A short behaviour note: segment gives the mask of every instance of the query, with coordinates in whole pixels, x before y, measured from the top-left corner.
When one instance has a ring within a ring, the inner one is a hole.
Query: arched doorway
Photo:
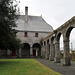
[[[16,56],[16,50],[12,50],[12,56]]]
[[[35,43],[35,45],[34,43],[32,47],[33,51],[33,56],[41,56],[41,47],[39,43]]]
[[[30,45],[28,43],[24,43],[23,46],[21,53],[22,53],[22,57],[29,57],[30,55]]]

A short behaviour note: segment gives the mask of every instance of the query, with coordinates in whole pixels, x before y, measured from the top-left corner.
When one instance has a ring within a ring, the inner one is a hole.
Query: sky
[[[42,14],[43,19],[49,24],[53,27],[54,30],[61,26],[62,25],[67,21],[73,17],[74,15],[75,17],[75,0],[18,0],[16,1],[20,1],[19,5],[21,13],[21,14],[25,14],[25,6],[28,6],[28,15],[41,16]],[[70,37],[70,46],[72,42],[72,48],[75,49],[75,37],[74,32],[75,34],[75,30],[74,28],[71,32]],[[61,43],[60,43],[62,48],[63,44],[62,43],[63,38],[61,37],[60,41],[61,39]]]

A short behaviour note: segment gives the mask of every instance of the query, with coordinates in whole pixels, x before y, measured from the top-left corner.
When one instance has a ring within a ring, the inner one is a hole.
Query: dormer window
[[[35,33],[35,37],[38,37],[38,33]]]
[[[27,32],[26,33],[25,31],[24,36],[27,37]]]

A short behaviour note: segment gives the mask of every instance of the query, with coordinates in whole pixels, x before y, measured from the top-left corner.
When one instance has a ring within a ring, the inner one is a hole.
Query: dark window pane
[[[35,33],[35,37],[38,37],[38,33]]]
[[[26,33],[25,31],[24,36],[27,37],[27,32]]]

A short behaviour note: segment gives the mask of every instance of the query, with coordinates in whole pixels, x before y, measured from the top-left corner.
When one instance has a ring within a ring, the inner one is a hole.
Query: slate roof
[[[46,23],[46,21],[40,16],[28,16],[28,22],[25,22],[25,15],[20,15],[17,21],[16,20],[17,26],[15,29],[19,31],[27,31],[40,32],[52,32],[53,30],[52,26]]]

